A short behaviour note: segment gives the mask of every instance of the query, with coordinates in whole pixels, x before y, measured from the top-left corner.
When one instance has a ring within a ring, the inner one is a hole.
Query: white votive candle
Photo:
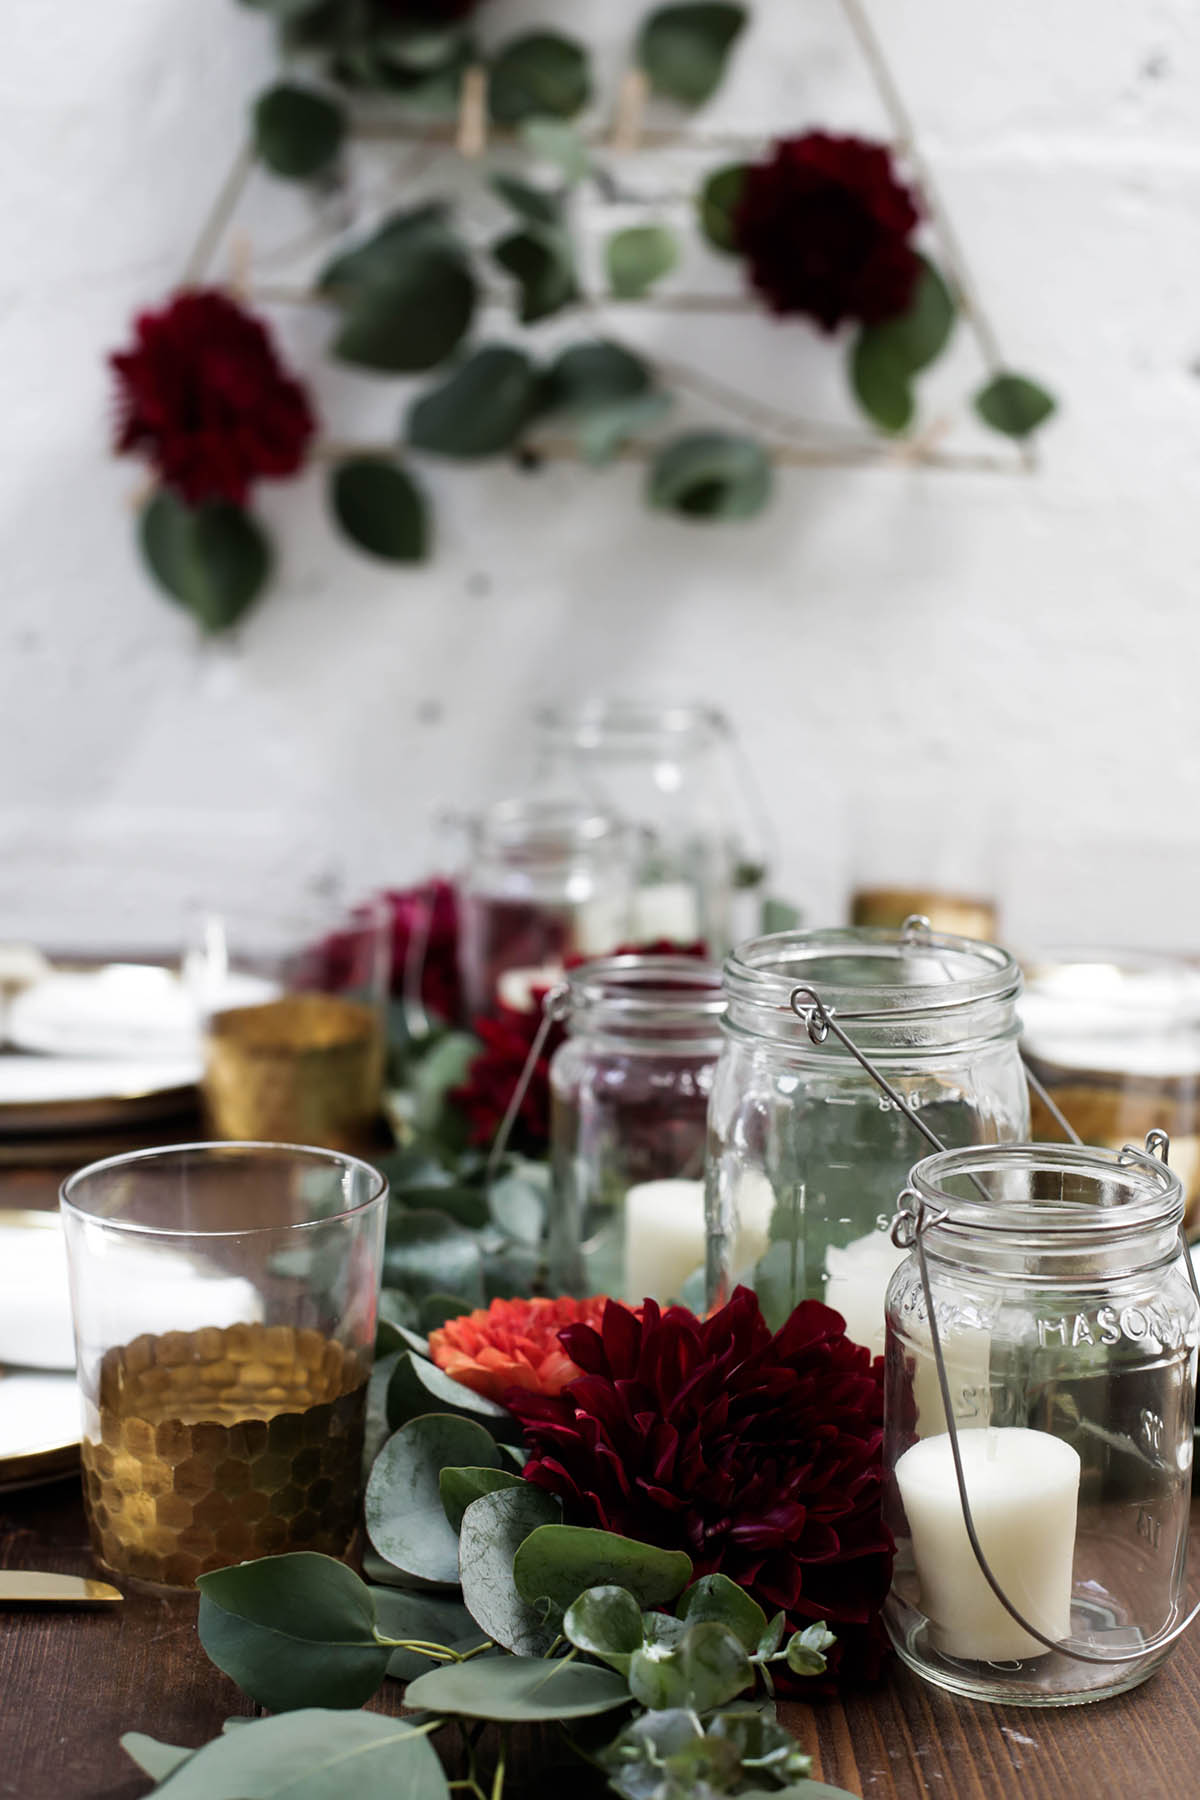
[[[1070,1633],[1072,1571],[1081,1465],[1077,1451],[1054,1435],[1017,1426],[962,1432],[959,1442],[968,1497],[978,1538],[996,1579],[1017,1608],[1045,1635],[1060,1639]],[[920,1607],[930,1621],[936,1646],[945,1655],[965,1660],[1000,1661],[1045,1655],[1048,1651],[1007,1613],[984,1579],[966,1534],[948,1434],[921,1439],[901,1456],[894,1471],[911,1533],[913,1556],[920,1585]]]
[[[678,944],[689,944],[700,937],[700,922],[696,890],[687,881],[653,883],[638,889],[634,894],[632,914],[632,935],[635,942],[650,942],[669,940]]]
[[[679,1178],[657,1180],[634,1185],[627,1192],[625,1202],[625,1294],[631,1304],[638,1304],[648,1296],[664,1301],[678,1298],[687,1279],[705,1264],[706,1248],[704,1182]]]
[[[885,1347],[885,1305],[887,1289],[893,1272],[906,1257],[908,1251],[896,1248],[887,1232],[876,1229],[842,1247],[830,1246],[826,1253],[826,1273],[825,1302],[840,1313],[845,1321],[847,1335],[853,1342],[867,1346],[873,1356],[882,1355]]]

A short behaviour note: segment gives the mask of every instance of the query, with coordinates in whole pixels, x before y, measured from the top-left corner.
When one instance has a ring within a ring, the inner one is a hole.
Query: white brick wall
[[[31,844],[89,844],[87,900],[99,936],[130,918],[132,898],[157,915],[212,845],[241,882],[285,886],[344,856],[361,878],[415,874],[427,858],[430,808],[489,795],[521,773],[523,714],[551,691],[669,691],[718,697],[739,723],[785,840],[785,884],[825,915],[838,903],[848,868],[846,809],[872,787],[900,797],[920,833],[999,815],[1000,883],[1015,938],[1104,937],[1200,947],[1198,502],[1200,469],[1200,25],[1186,0],[963,6],[959,0],[874,0],[873,8],[1012,360],[1048,378],[1065,403],[1036,479],[884,472],[787,474],[772,512],[752,527],[703,530],[640,511],[637,471],[428,472],[439,505],[438,556],[426,572],[393,574],[338,545],[323,520],[315,481],[267,492],[263,505],[283,544],[277,587],[232,644],[200,647],[188,622],[149,591],[127,529],[137,470],[107,458],[109,396],[102,355],[173,281],[235,145],[246,100],[271,67],[264,25],[230,0],[7,0],[0,78],[0,394],[0,868],[19,891]],[[713,118],[730,127],[882,126],[832,0],[757,0],[760,23]],[[672,350],[710,357],[760,395],[825,405],[830,372],[803,328],[750,321],[672,332]],[[322,371],[318,391],[342,431],[393,420],[401,391]],[[634,0],[574,0],[573,14],[616,64]],[[304,217],[299,200],[277,188],[253,195],[247,217],[257,245]],[[489,0],[492,22],[563,18],[562,4]],[[282,318],[291,356],[314,363],[320,322]],[[701,256],[694,279],[727,279]]]

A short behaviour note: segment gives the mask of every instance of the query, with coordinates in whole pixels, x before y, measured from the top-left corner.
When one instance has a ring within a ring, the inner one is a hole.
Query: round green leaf
[[[534,117],[525,121],[520,128],[521,139],[532,155],[559,169],[569,183],[576,183],[584,179],[590,171],[591,161],[587,145],[576,128],[560,120]]]
[[[390,215],[374,233],[355,248],[341,252],[322,270],[316,284],[320,292],[344,299],[365,285],[386,285],[395,280],[402,280],[409,266],[414,244],[421,241],[453,246],[456,241],[449,230],[447,208],[443,202],[433,201]]]
[[[518,1474],[498,1467],[467,1466],[441,1469],[439,1484],[444,1511],[451,1528],[458,1533],[467,1507],[485,1494],[513,1487],[524,1488],[526,1484]]]
[[[975,409],[983,421],[998,432],[1017,438],[1023,438],[1038,428],[1056,409],[1056,402],[1048,392],[1030,379],[1014,373],[1005,373],[997,376],[975,395],[974,401]]]
[[[392,1719],[375,1712],[308,1709],[251,1721],[210,1741],[190,1756],[155,1791],[171,1800],[322,1800],[345,1800],[349,1770],[353,1770],[353,1800],[450,1800],[445,1772],[420,1725],[411,1719]]]
[[[756,1653],[767,1632],[767,1619],[762,1607],[743,1589],[722,1573],[703,1576],[683,1593],[676,1610],[679,1617],[694,1623],[715,1620],[731,1629],[750,1655]]]
[[[559,1519],[559,1503],[544,1491],[522,1480],[516,1487],[495,1491],[472,1502],[463,1514],[459,1539],[459,1567],[465,1605],[482,1630],[495,1642],[520,1655],[541,1656],[548,1650],[559,1630],[559,1613],[526,1601],[516,1588],[513,1571],[514,1556],[530,1533]]]
[[[472,1305],[478,1305],[482,1297],[481,1254],[477,1238],[443,1211],[431,1209],[392,1210],[388,1217],[384,1257],[384,1277],[388,1286],[401,1289],[414,1301],[432,1294],[450,1292],[467,1297]]]
[[[463,253],[457,244],[416,230],[389,252],[391,271],[386,279],[373,279],[351,288],[340,328],[333,343],[333,352],[344,362],[390,373],[420,373],[441,363],[457,347],[471,324],[476,301],[476,283]]]
[[[547,1166],[529,1163],[508,1172],[488,1188],[487,1203],[492,1221],[505,1235],[519,1243],[538,1248],[544,1238],[549,1202],[549,1187]]]
[[[514,1556],[513,1573],[517,1589],[531,1604],[545,1598],[564,1613],[579,1595],[590,1587],[615,1585],[626,1588],[643,1607],[655,1607],[674,1599],[686,1584],[691,1572],[691,1561],[684,1552],[668,1551],[593,1528],[546,1524],[526,1538]]]
[[[673,1649],[662,1651],[648,1648],[637,1651],[631,1656],[626,1676],[630,1693],[638,1704],[656,1712],[690,1707],[689,1688],[685,1674]]]
[[[735,255],[739,253],[734,222],[747,176],[747,164],[733,164],[719,169],[709,176],[701,191],[698,204],[700,222],[703,233],[713,247],[723,252]]]
[[[491,175],[489,184],[519,217],[533,224],[553,227],[561,223],[563,210],[561,194],[536,187],[506,173],[496,172]]]
[[[686,105],[695,106],[710,98],[722,80],[730,53],[747,20],[746,9],[739,5],[709,0],[705,3],[670,4],[657,8],[644,22],[638,44],[638,61],[649,77],[653,91]]]
[[[535,118],[570,119],[587,104],[591,91],[587,52],[578,42],[555,32],[537,31],[515,38],[501,49],[491,67],[489,86],[489,101],[492,118],[501,125],[517,125]]]
[[[442,384],[420,397],[409,411],[408,436],[415,447],[452,457],[468,459],[497,454],[511,447],[531,417],[537,402],[537,379],[530,361],[519,349],[494,344],[478,350]]]
[[[406,1704],[433,1712],[504,1722],[539,1722],[597,1715],[628,1703],[629,1695],[625,1683],[614,1671],[576,1662],[551,1661],[540,1657],[513,1656],[482,1659],[434,1669],[414,1682],[406,1692]]]
[[[724,1624],[714,1620],[689,1624],[676,1653],[687,1682],[689,1702],[697,1712],[705,1713],[723,1705],[755,1683],[755,1672],[744,1647],[735,1634]]]
[[[646,394],[627,400],[608,403],[590,408],[579,416],[575,434],[581,455],[589,464],[600,466],[610,461],[623,445],[660,422],[672,408],[671,395],[659,392]]]
[[[630,299],[642,296],[660,279],[676,267],[679,259],[679,248],[675,234],[664,226],[651,224],[622,230],[610,237],[606,247],[606,263],[611,291],[617,298]]]
[[[551,407],[583,410],[611,402],[626,400],[647,393],[652,381],[651,369],[643,360],[620,344],[603,339],[573,344],[562,351],[548,369],[546,384],[546,402]]]
[[[425,498],[408,473],[396,462],[379,457],[361,456],[340,462],[331,472],[330,489],[331,504],[340,527],[355,544],[372,554],[388,561],[421,562],[428,554],[428,517]]]
[[[373,39],[374,48],[385,61],[412,75],[427,77],[461,64],[469,51],[469,36],[461,25],[435,26],[393,23],[375,32]]]
[[[419,1593],[388,1587],[372,1588],[380,1633],[390,1638],[441,1645],[462,1653],[486,1641],[472,1617],[457,1598],[427,1593]],[[387,1675],[394,1679],[409,1681],[429,1668],[435,1660],[416,1650],[391,1649],[387,1665]]]
[[[863,328],[859,338],[878,354],[894,363],[897,369],[911,375],[928,366],[943,350],[952,331],[956,311],[953,297],[938,269],[925,258],[921,258],[921,270],[908,309],[893,318]]]
[[[163,1781],[195,1752],[190,1748],[169,1745],[141,1733],[132,1732],[122,1735],[120,1745],[144,1773],[157,1783]]]
[[[228,502],[212,502],[192,509],[166,488],[161,488],[147,501],[140,518],[140,544],[145,561],[166,592],[190,612],[205,630],[215,635],[237,623],[263,589],[271,568],[271,550],[262,529],[246,511]]]
[[[332,163],[342,145],[347,125],[342,107],[323,94],[293,84],[281,83],[265,91],[255,102],[253,117],[255,149],[262,162],[275,174],[290,179],[308,179]]]
[[[482,1423],[493,1437],[520,1441],[522,1428],[506,1408],[455,1381],[423,1356],[409,1350],[399,1356],[389,1381],[387,1396],[387,1417],[394,1430],[421,1415],[436,1411]]]
[[[863,330],[856,339],[851,352],[851,380],[856,399],[871,420],[885,431],[896,433],[906,430],[914,418],[915,407],[909,370],[903,359],[889,342]]]
[[[441,1500],[439,1476],[442,1468],[469,1465],[497,1467],[500,1459],[492,1437],[479,1423],[448,1414],[428,1414],[412,1419],[390,1438],[375,1462],[368,1481],[365,1500],[365,1519],[368,1536],[377,1552],[405,1575],[440,1585],[456,1585],[458,1580],[458,1538],[448,1521]]]
[[[772,488],[771,464],[762,448],[751,440],[719,432],[695,432],[676,439],[662,449],[651,466],[648,479],[648,500],[653,506],[695,518],[714,519],[749,518],[764,509]]]
[[[564,231],[552,228],[531,226],[499,241],[492,250],[495,261],[518,280],[521,293],[519,316],[522,323],[531,324],[558,312],[578,298],[573,246]]]
[[[473,1303],[460,1296],[434,1293],[422,1298],[418,1306],[419,1330],[427,1336],[445,1324],[447,1320],[461,1318],[475,1309]]]
[[[389,1651],[380,1647],[375,1636],[376,1611],[369,1588],[343,1563],[316,1553],[297,1553],[265,1558],[203,1575],[196,1580],[201,1593],[197,1630],[209,1658],[255,1701],[277,1713],[317,1704],[343,1708],[360,1707],[376,1692],[386,1672]]]
[[[641,1611],[635,1598],[623,1587],[607,1586],[588,1589],[568,1608],[564,1618],[563,1631],[571,1643],[584,1652],[598,1657],[623,1674],[627,1671],[632,1655],[642,1648],[644,1637]]]

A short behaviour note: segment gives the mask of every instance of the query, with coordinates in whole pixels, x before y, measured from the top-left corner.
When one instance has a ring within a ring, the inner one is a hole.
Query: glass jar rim
[[[523,851],[536,856],[562,856],[620,845],[628,830],[617,818],[592,805],[570,800],[515,798],[496,802],[479,818],[478,827],[481,843],[486,850]]]
[[[946,1244],[978,1238],[1012,1242],[1033,1249],[1063,1249],[1144,1232],[1147,1228],[1181,1224],[1185,1200],[1179,1176],[1160,1158],[1129,1144],[1120,1149],[1070,1144],[1027,1143],[975,1145],[940,1151],[922,1159],[912,1168],[908,1181],[914,1195],[943,1215],[927,1226],[927,1242]],[[1095,1200],[1027,1196],[1018,1200],[1002,1192],[988,1194],[988,1176],[995,1176],[999,1185],[1016,1173],[1039,1172],[1073,1178],[1082,1185],[1125,1189],[1116,1203],[1097,1204]],[[959,1178],[965,1186],[984,1188],[970,1197],[947,1184]]]
[[[1020,967],[1008,951],[986,941],[931,932],[915,938],[896,928],[845,927],[782,932],[750,939],[736,946],[724,964],[724,986],[730,999],[780,1012],[790,1011],[790,997],[797,985],[813,986],[826,1008],[843,1022],[899,1020],[949,1012],[983,1002],[1015,999],[1023,986]],[[905,980],[879,980],[847,982],[845,964],[856,959],[901,963],[923,956],[936,966],[941,978],[933,980]],[[822,980],[820,963],[834,959],[839,963],[837,979]]]
[[[606,1018],[634,1025],[666,1014],[696,1023],[710,1018],[715,1026],[724,1014],[726,1003],[720,969],[698,958],[664,952],[628,952],[589,960],[568,970],[565,977],[572,1009],[602,1008]]]
[[[388,1179],[372,1164],[347,1153],[310,1145],[289,1144],[255,1140],[208,1140],[153,1147],[121,1153],[97,1160],[73,1172],[59,1187],[61,1208],[81,1219],[101,1225],[106,1229],[128,1235],[162,1238],[243,1238],[314,1229],[352,1218],[379,1202],[388,1192]],[[361,1199],[339,1211],[282,1226],[277,1223],[211,1231],[199,1226],[156,1226],[104,1215],[80,1203],[74,1191],[85,1181],[113,1170],[154,1162],[165,1166],[169,1160],[212,1151],[233,1155],[248,1152],[313,1159],[325,1165],[339,1165],[344,1172],[360,1172],[370,1177],[370,1191]]]
[[[534,718],[541,735],[579,749],[636,748],[639,744],[656,745],[688,741],[701,742],[728,736],[731,730],[726,715],[714,705],[693,701],[622,698],[593,698],[571,706],[552,702],[537,709]]]

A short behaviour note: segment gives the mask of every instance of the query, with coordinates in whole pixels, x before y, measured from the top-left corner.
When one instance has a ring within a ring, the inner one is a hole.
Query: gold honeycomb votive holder
[[[114,1157],[71,1176],[62,1193],[83,1412],[82,1451],[85,1502],[94,1550],[112,1571],[169,1586],[191,1586],[199,1574],[249,1558],[299,1549],[343,1556],[352,1544],[359,1515],[367,1385],[374,1342],[387,1187],[379,1172],[348,1156],[292,1146],[212,1143]]]
[[[375,1009],[361,1002],[323,993],[299,993],[257,1005],[217,1012],[209,1022],[202,1090],[211,1128],[221,1138],[316,1144],[336,1149],[353,1148],[366,1142],[380,1114],[384,1064],[383,1034]]]

